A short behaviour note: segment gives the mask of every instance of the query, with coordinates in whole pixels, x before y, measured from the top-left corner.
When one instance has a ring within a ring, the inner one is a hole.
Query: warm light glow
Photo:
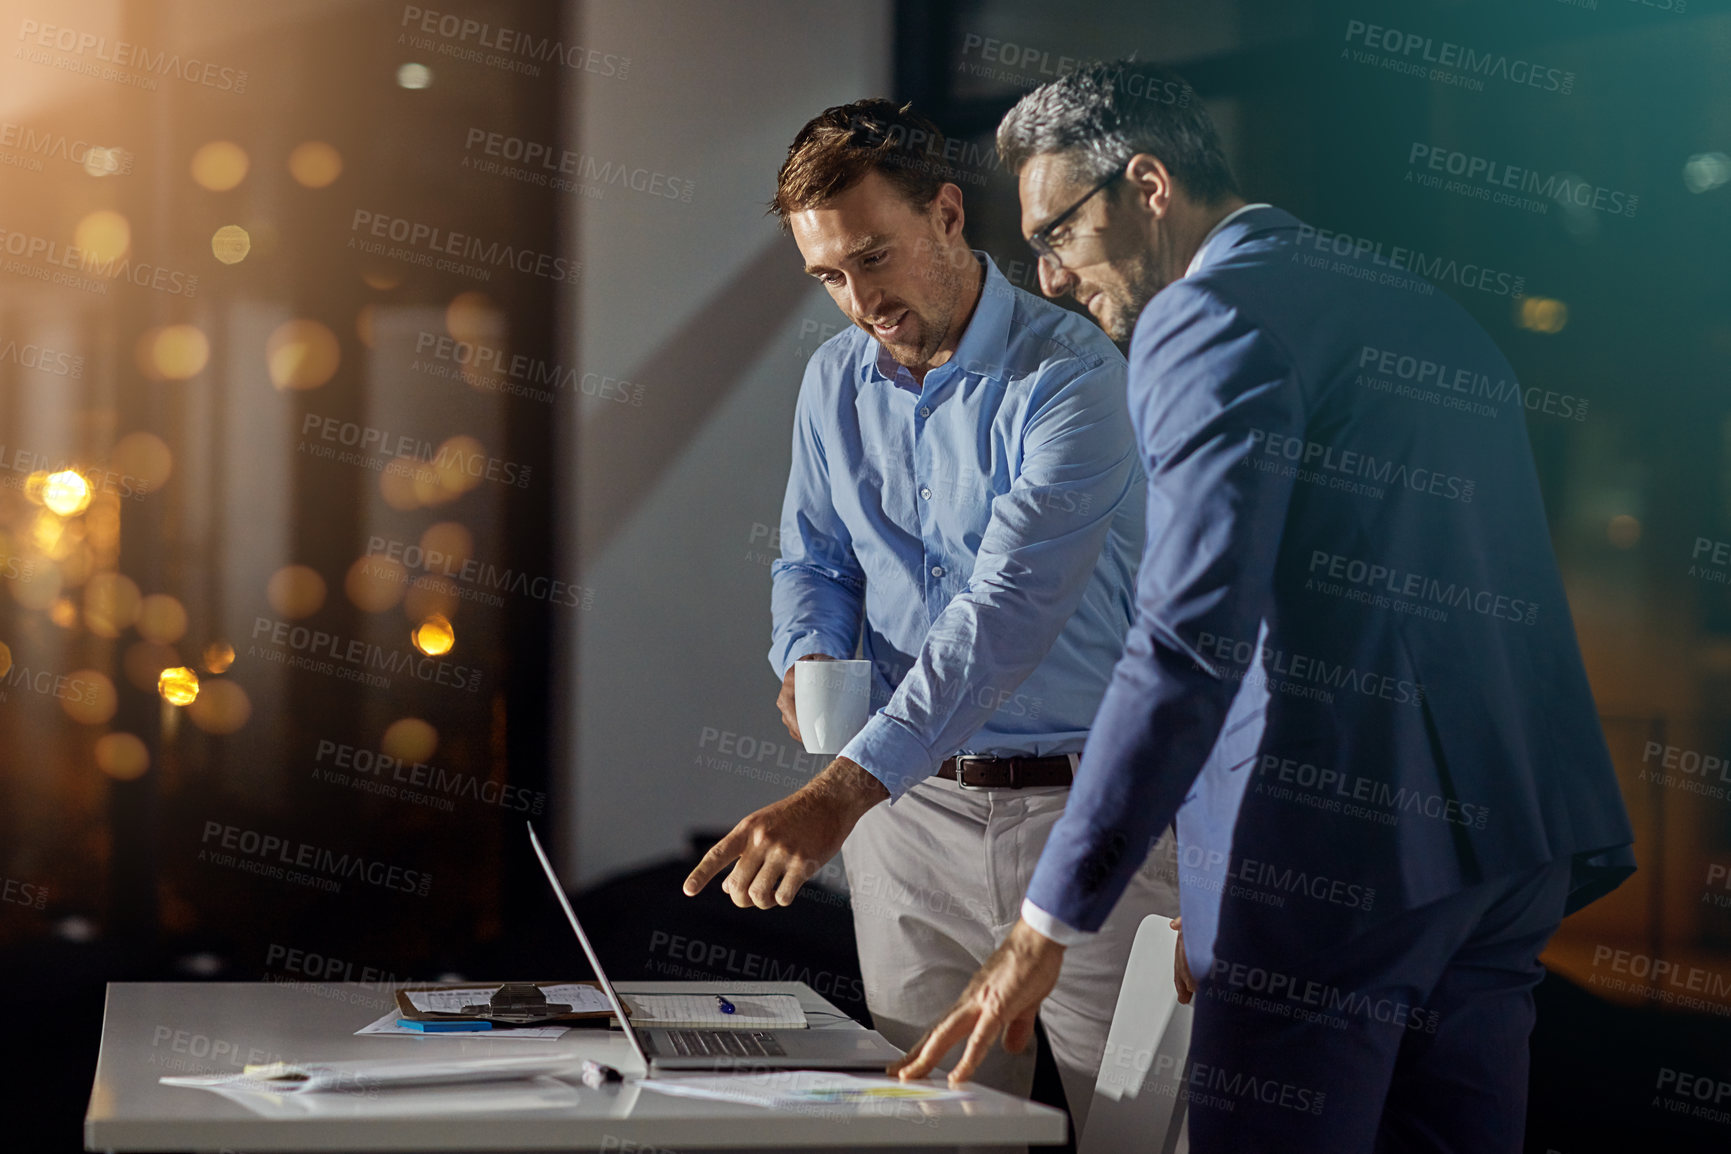
[[[211,245],[213,254],[221,263],[233,265],[241,261],[251,252],[252,242],[250,234],[242,226],[230,224],[220,227],[212,236]]]
[[[12,663],[12,658],[10,648],[4,643],[0,641],[0,676],[4,676],[10,670]]]
[[[39,505],[43,503],[43,492],[45,488],[50,474],[44,470],[36,470],[27,475],[24,483],[23,490],[26,497],[31,502]]]
[[[335,374],[340,362],[340,349],[337,338],[329,328],[317,321],[309,319],[294,319],[279,325],[272,333],[266,343],[267,362],[272,383],[279,389],[288,390],[310,389],[323,385]]]
[[[88,508],[91,500],[91,488],[83,476],[74,470],[63,470],[47,475],[42,492],[42,503],[53,512],[63,517],[76,516]]]
[[[439,615],[430,617],[414,630],[411,636],[412,641],[416,648],[428,656],[442,656],[453,648],[455,640],[454,630],[447,619]]]
[[[1549,334],[1559,332],[1566,326],[1568,319],[1568,307],[1563,301],[1542,297],[1524,297],[1517,304],[1517,322],[1522,329]]]
[[[98,637],[113,639],[137,620],[142,600],[138,587],[129,577],[113,572],[95,574],[85,585],[83,603],[83,616],[86,627]]]
[[[127,252],[130,242],[130,228],[126,217],[112,210],[97,210],[86,215],[79,222],[74,231],[74,242],[90,260],[103,263],[119,259]]]
[[[143,692],[154,693],[158,688],[160,674],[166,669],[181,664],[181,660],[175,649],[168,645],[142,640],[128,646],[122,660],[122,669],[128,682]]]
[[[460,604],[460,590],[454,582],[447,578],[427,574],[416,578],[410,585],[404,599],[404,614],[412,621],[425,620],[433,616],[454,617]]]
[[[59,699],[64,712],[74,720],[82,724],[93,725],[104,725],[113,717],[117,707],[117,693],[112,681],[99,670],[85,669],[69,674],[66,684],[72,691]]]
[[[369,269],[361,272],[361,279],[368,287],[380,291],[386,291],[396,288],[401,282],[401,278],[393,273],[382,269]]]
[[[361,308],[357,313],[355,323],[356,335],[366,347],[371,348],[375,347],[375,327],[376,315],[374,306],[369,303]]]
[[[487,456],[485,448],[479,440],[465,433],[447,439],[438,448],[432,468],[435,473],[438,492],[436,500],[448,501],[479,486],[484,478]]]
[[[162,670],[158,677],[157,690],[163,699],[176,706],[187,706],[198,698],[200,691],[200,684],[197,674],[190,668],[183,666],[174,666]]]
[[[416,718],[402,718],[390,725],[385,731],[381,744],[381,752],[405,762],[424,762],[431,758],[436,750],[438,741],[438,731],[426,721]]]
[[[120,485],[134,492],[152,492],[162,487],[172,473],[173,455],[165,441],[154,433],[143,431],[135,431],[124,436],[116,443],[110,454],[111,471],[120,475]]]
[[[148,748],[140,738],[130,733],[109,733],[97,739],[94,749],[94,759],[99,769],[108,776],[117,780],[126,781],[136,780],[148,770],[150,760]]]
[[[425,558],[423,568],[456,577],[474,554],[474,538],[467,527],[455,520],[434,523],[424,531],[419,542]]]
[[[1633,548],[1640,540],[1642,533],[1642,525],[1638,518],[1627,514],[1620,514],[1611,518],[1607,528],[1607,537],[1610,544],[1619,549]]]
[[[172,596],[165,594],[153,594],[144,598],[140,605],[136,624],[139,634],[148,640],[164,644],[171,644],[184,635],[188,626],[188,614],[182,603]]]
[[[288,162],[290,173],[297,182],[308,188],[324,188],[334,182],[342,172],[343,162],[338,150],[326,142],[314,140],[304,142],[296,147],[290,154]]]
[[[78,622],[78,611],[76,606],[68,597],[57,597],[49,607],[48,612],[50,620],[59,627],[65,629],[75,628]]]
[[[251,714],[250,700],[244,689],[236,682],[226,679],[216,679],[205,684],[199,698],[187,711],[193,723],[206,732],[214,734],[225,734],[235,732],[245,725]]]
[[[398,85],[404,89],[419,90],[429,87],[433,81],[433,72],[428,66],[418,63],[405,63],[397,69],[396,78]]]
[[[233,665],[236,655],[234,647],[226,642],[213,642],[206,646],[203,655],[204,666],[207,671],[214,674],[224,673]]]
[[[7,586],[13,598],[21,606],[29,610],[48,611],[61,593],[64,586],[64,577],[58,565],[46,563],[41,559],[37,559],[32,569],[26,574],[22,573],[8,582]],[[51,519],[53,514],[43,514]]]
[[[36,515],[31,526],[31,541],[39,551],[58,560],[66,556],[74,542],[65,536],[66,523],[50,510],[45,509]]]
[[[209,342],[202,330],[192,324],[174,324],[147,331],[141,341],[141,366],[148,375],[158,379],[179,380],[189,379],[203,370],[208,362],[210,353]]]
[[[219,140],[206,143],[193,154],[190,167],[193,181],[211,191],[228,191],[240,184],[247,174],[250,160],[244,149],[230,141]]]
[[[471,290],[457,294],[447,307],[445,317],[447,330],[455,339],[471,343],[496,343],[504,333],[503,317],[486,294]]]
[[[393,459],[392,463],[379,473],[379,483],[382,499],[392,508],[402,512],[420,507],[421,501],[417,493],[416,476],[424,471],[430,473],[430,466],[411,457],[400,456]]]
[[[408,573],[400,562],[381,555],[360,557],[350,567],[345,578],[345,592],[352,603],[366,612],[380,612],[390,609],[401,600]]]
[[[308,616],[318,611],[324,603],[327,589],[324,579],[315,569],[302,565],[290,565],[277,570],[269,580],[266,591],[267,599],[273,608],[284,617],[294,619]]]

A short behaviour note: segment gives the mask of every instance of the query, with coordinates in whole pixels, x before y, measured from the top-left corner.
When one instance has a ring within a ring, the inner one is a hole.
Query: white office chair
[[[1089,1112],[1078,1143],[1078,1154],[1188,1154],[1184,1105],[1178,1096],[1191,1033],[1192,1007],[1178,1004],[1174,980],[1174,955],[1176,936],[1165,917],[1154,915],[1143,920],[1134,939]]]

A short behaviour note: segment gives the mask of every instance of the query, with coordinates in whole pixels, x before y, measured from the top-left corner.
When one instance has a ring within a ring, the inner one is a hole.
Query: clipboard
[[[407,986],[396,990],[394,996],[400,1017],[416,1021],[484,1021],[503,1026],[524,1026],[556,1023],[603,1024],[614,1015],[609,1007],[588,1011],[573,1011],[569,1003],[549,1002],[544,989],[556,986],[583,986],[603,991],[597,981],[550,980],[531,982],[497,982]],[[475,990],[475,997],[455,1012],[425,1010],[415,1005],[408,995],[417,991],[461,992]]]

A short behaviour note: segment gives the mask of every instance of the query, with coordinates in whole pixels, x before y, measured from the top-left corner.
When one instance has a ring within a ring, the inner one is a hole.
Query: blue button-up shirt
[[[857,326],[825,342],[808,362],[796,405],[792,465],[781,519],[781,559],[772,565],[773,666],[779,678],[803,654],[853,657],[857,644],[874,664],[874,715],[841,753],[881,779],[894,800],[957,752],[1039,756],[1080,751],[1133,617],[1134,580],[1143,542],[1145,482],[1127,412],[1125,359],[1090,321],[1010,285],[984,253],[977,253],[986,268],[981,298],[952,358],[918,383]]]

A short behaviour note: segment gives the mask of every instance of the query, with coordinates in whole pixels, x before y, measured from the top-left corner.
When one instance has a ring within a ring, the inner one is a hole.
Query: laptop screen
[[[581,925],[559,879],[531,824],[527,823],[532,846],[559,903],[566,916],[597,979],[621,1025],[626,1038],[635,1053],[647,1066],[648,1058],[631,1023],[627,1010],[606,974],[599,958]]]

